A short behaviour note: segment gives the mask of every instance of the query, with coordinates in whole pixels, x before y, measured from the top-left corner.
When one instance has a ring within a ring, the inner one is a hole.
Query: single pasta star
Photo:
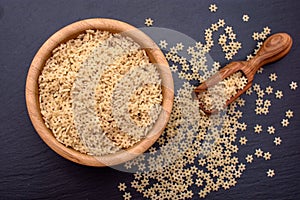
[[[281,144],[282,141],[280,137],[275,137],[274,139],[274,143],[276,146]]]
[[[262,125],[256,124],[256,126],[254,128],[255,133],[261,133],[262,131]]]
[[[266,154],[265,152],[263,156],[265,160],[270,160],[271,158],[271,154],[268,152],[266,152]]]
[[[269,78],[272,82],[277,80],[277,76],[276,73],[271,73],[269,77]]]
[[[246,169],[246,165],[242,163],[241,162],[238,166],[238,167],[240,171],[244,171]]]
[[[123,199],[126,200],[130,200],[132,196],[131,195],[129,192],[125,192],[123,195]]]
[[[287,127],[289,124],[289,123],[288,119],[283,119],[281,122],[281,123],[283,127]]]
[[[262,66],[258,71],[257,69],[257,73],[262,74],[264,68]]]
[[[178,68],[178,66],[173,64],[170,68],[172,72],[177,72]]]
[[[269,126],[267,130],[268,133],[270,134],[274,134],[275,132],[275,128],[273,126]]]
[[[286,115],[284,115],[288,118],[292,118],[293,116],[293,111],[292,110],[288,110],[287,112],[286,110]]]
[[[297,82],[292,81],[290,84],[290,89],[292,90],[296,90],[298,86],[297,83]]]
[[[258,98],[257,100],[256,98],[256,105],[258,106],[262,106],[263,104],[263,99]]]
[[[181,42],[176,44],[176,49],[180,51],[183,50],[184,46]]]
[[[267,35],[271,33],[271,29],[267,26],[263,28],[263,32]]]
[[[248,163],[252,163],[253,161],[253,155],[249,155],[249,153],[246,157],[246,162]]]
[[[278,89],[275,93],[275,97],[278,99],[281,99],[283,96],[283,92],[279,90]]]
[[[273,93],[273,88],[271,86],[267,86],[269,87],[266,87],[265,91],[268,95],[269,94]]]
[[[166,49],[168,44],[166,41],[167,40],[160,40],[159,45],[161,48]]]
[[[211,29],[214,31],[217,31],[219,27],[217,23],[215,23],[211,25]]]
[[[259,148],[260,149],[256,149],[255,152],[255,156],[258,158],[263,156],[263,151]]]
[[[241,145],[245,145],[247,142],[248,141],[246,137],[244,136],[245,137],[241,137],[239,141]]]
[[[253,55],[247,55],[246,61],[247,60],[248,61],[253,58]],[[259,70],[258,69],[258,71],[259,71]]]
[[[216,12],[218,8],[216,4],[211,4],[209,7],[210,12]]]
[[[124,184],[126,183],[119,183],[119,186],[118,184],[119,191],[126,191],[124,190],[128,187]]]
[[[217,22],[220,27],[224,27],[225,25],[225,20],[223,19],[219,19],[218,22]]]
[[[145,18],[145,25],[148,26],[152,26],[153,24],[153,20],[151,18],[147,18],[146,20]]]
[[[247,95],[251,95],[253,92],[252,88],[249,88],[246,92]]]
[[[196,180],[195,184],[199,187],[203,185],[203,180],[199,178],[197,179]]]
[[[253,88],[253,90],[257,92],[258,91],[260,90],[260,85],[256,83],[252,86]]]
[[[257,41],[258,40],[260,39],[259,34],[258,32],[254,32],[252,36],[253,39]]]
[[[271,101],[269,100],[265,100],[264,105],[264,106],[268,107],[271,106]]]
[[[249,18],[249,16],[247,15],[243,15],[243,17],[242,18],[244,22],[248,22]]]
[[[267,176],[269,177],[273,177],[275,175],[275,171],[271,169],[270,168],[267,172]]]

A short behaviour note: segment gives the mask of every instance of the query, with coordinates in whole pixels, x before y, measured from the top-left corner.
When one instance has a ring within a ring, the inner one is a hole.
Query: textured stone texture
[[[206,199],[300,199],[299,185],[300,179],[300,126],[299,88],[295,91],[289,90],[289,83],[293,80],[300,84],[300,66],[299,59],[300,31],[299,20],[300,1],[294,0],[287,1],[281,0],[264,1],[256,0],[199,1],[195,0],[184,1],[174,0],[145,1],[133,0],[105,0],[101,1],[91,0],[53,1],[21,0],[0,0],[0,133],[0,199],[121,199],[122,193],[117,190],[118,181],[131,180],[131,174],[123,173],[110,168],[94,168],[77,165],[64,159],[48,148],[35,132],[28,117],[24,97],[26,74],[32,59],[38,49],[48,37],[60,28],[72,22],[82,19],[94,17],[116,18],[130,23],[138,27],[144,26],[144,19],[150,17],[154,20],[154,26],[164,27],[176,30],[186,34],[197,40],[204,41],[204,36],[202,31],[220,18],[224,18],[228,25],[233,25],[238,41],[242,42],[243,48],[233,60],[243,60],[255,48],[255,44],[251,37],[253,31],[262,31],[262,27],[267,25],[272,29],[272,33],[285,32],[290,33],[294,40],[292,51],[283,59],[266,67],[262,75],[258,75],[255,81],[267,86],[268,75],[275,71],[279,77],[276,83],[278,87],[283,90],[284,96],[283,100],[272,99],[271,113],[266,117],[255,117],[254,106],[248,103],[254,101],[254,95],[245,97],[247,103],[244,109],[244,119],[248,124],[248,144],[240,148],[239,155],[243,160],[244,156],[259,147],[272,153],[271,161],[255,160],[247,169],[235,187],[228,190],[211,193]],[[275,148],[273,142],[273,137],[266,133],[258,138],[251,129],[261,118],[261,124],[273,124],[277,127],[275,136],[280,136],[283,141],[281,145]],[[293,109],[295,117],[290,120],[290,126],[282,128],[280,122],[284,117],[284,112],[289,109]],[[213,51],[211,56],[220,61],[223,67],[227,62],[219,51]],[[266,178],[266,171],[270,168],[275,169],[276,176],[272,178]],[[216,3],[219,9],[216,13],[210,13],[208,8],[211,3]],[[243,14],[248,14],[251,18],[245,25],[242,19]],[[133,194],[134,199],[142,199],[139,195]]]

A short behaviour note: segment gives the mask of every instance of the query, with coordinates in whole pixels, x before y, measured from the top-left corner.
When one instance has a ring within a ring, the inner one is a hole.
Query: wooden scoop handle
[[[249,60],[247,65],[247,69],[243,70],[247,77],[247,74],[252,76],[253,77],[258,69],[264,65],[275,61],[278,60],[287,54],[291,48],[292,44],[292,39],[288,34],[284,33],[278,33],[271,36],[265,41],[255,57]]]

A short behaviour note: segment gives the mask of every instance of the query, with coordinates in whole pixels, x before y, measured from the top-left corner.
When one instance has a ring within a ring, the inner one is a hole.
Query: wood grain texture
[[[251,86],[255,75],[257,71],[264,65],[278,60],[285,56],[290,50],[292,46],[292,38],[286,33],[277,33],[267,38],[258,52],[253,58],[248,61],[240,61],[232,62],[227,65],[218,72],[211,77],[200,85],[194,90],[196,94],[202,92],[206,91],[208,88],[212,87],[221,81],[233,74],[239,71],[243,72],[247,79],[247,85],[242,89],[238,91],[236,95],[227,100],[225,106],[227,106],[237,99],[241,95],[248,90]],[[210,114],[218,112],[216,109],[210,110],[206,110],[202,104],[200,104],[200,107],[205,113]]]
[[[96,18],[94,19],[89,19],[76,22],[63,28],[51,36],[42,46],[36,54],[32,62],[27,76],[26,87],[26,102],[29,115],[33,125],[37,132],[46,144],[57,153],[65,158],[77,163],[90,166],[108,166],[120,164],[134,158],[147,150],[158,138],[162,133],[169,119],[172,108],[174,95],[174,89],[172,75],[169,69],[169,66],[163,54],[152,39],[136,28],[126,23],[111,19]],[[87,29],[96,29],[108,31],[114,33],[119,33],[125,36],[131,37],[134,40],[147,52],[151,62],[155,64],[159,70],[163,85],[162,90],[163,98],[162,105],[163,109],[155,125],[146,138],[142,140],[131,148],[117,152],[118,153],[102,156],[94,156],[86,155],[64,146],[64,145],[57,141],[52,132],[46,127],[40,111],[38,87],[38,78],[42,70],[47,59],[51,56],[52,50],[60,44],[74,38]]]

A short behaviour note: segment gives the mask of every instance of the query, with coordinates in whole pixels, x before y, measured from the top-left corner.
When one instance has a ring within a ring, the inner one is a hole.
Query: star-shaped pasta
[[[283,119],[281,122],[281,123],[283,127],[287,127],[289,124],[289,123],[288,119]]]
[[[124,184],[126,183],[119,183],[119,186],[118,184],[119,191],[126,191],[124,190],[128,187]]]
[[[252,163],[253,161],[253,155],[249,155],[249,153],[246,157],[246,162],[248,163]]]
[[[275,128],[273,126],[269,126],[267,129],[267,132],[270,134],[274,134],[275,132]]]
[[[269,79],[273,82],[277,80],[277,76],[276,73],[271,73],[269,77]]]
[[[254,128],[255,133],[261,133],[262,131],[262,125],[256,124]]]
[[[278,99],[281,99],[283,96],[283,92],[279,90],[278,89],[275,93],[275,97]]]
[[[216,4],[211,4],[209,7],[210,12],[216,12],[218,8]]]
[[[267,86],[269,87],[266,87],[265,91],[268,95],[269,94],[273,93],[273,88],[271,86]]]
[[[263,32],[267,35],[271,33],[271,29],[267,26],[263,28]]]
[[[254,32],[252,35],[252,38],[257,41],[258,40],[260,39],[259,34],[258,32]]]
[[[263,74],[262,73],[264,69],[262,66],[259,70],[257,70],[258,75],[259,74]]]
[[[289,109],[288,112],[287,110],[285,116],[288,118],[292,118],[293,116],[293,111]]]
[[[160,40],[159,45],[162,49],[166,49],[168,44],[166,41],[167,40]]]
[[[269,169],[267,172],[267,176],[269,177],[273,177],[275,175],[275,171],[273,169]]]
[[[276,146],[281,144],[282,141],[280,137],[275,137],[274,139],[274,143]]]
[[[297,88],[298,87],[297,82],[292,81],[289,85],[291,90],[296,90]]]
[[[131,195],[129,192],[125,192],[123,195],[123,199],[126,200],[130,200],[132,196]]]
[[[174,64],[171,66],[170,67],[171,71],[173,72],[177,72],[178,68],[178,66]]]
[[[256,149],[255,152],[255,156],[258,158],[263,156],[263,151],[259,148],[260,149]]]
[[[242,18],[244,22],[248,22],[248,21],[250,17],[249,16],[245,14],[245,16],[244,14]]]
[[[241,145],[246,145],[247,141],[248,141],[246,137],[244,136],[245,137],[241,137],[239,141]]]
[[[271,154],[268,152],[266,152],[266,154],[265,152],[263,156],[265,160],[270,160],[271,158]]]
[[[148,26],[152,26],[154,21],[150,18],[146,18],[145,21],[145,25]]]

